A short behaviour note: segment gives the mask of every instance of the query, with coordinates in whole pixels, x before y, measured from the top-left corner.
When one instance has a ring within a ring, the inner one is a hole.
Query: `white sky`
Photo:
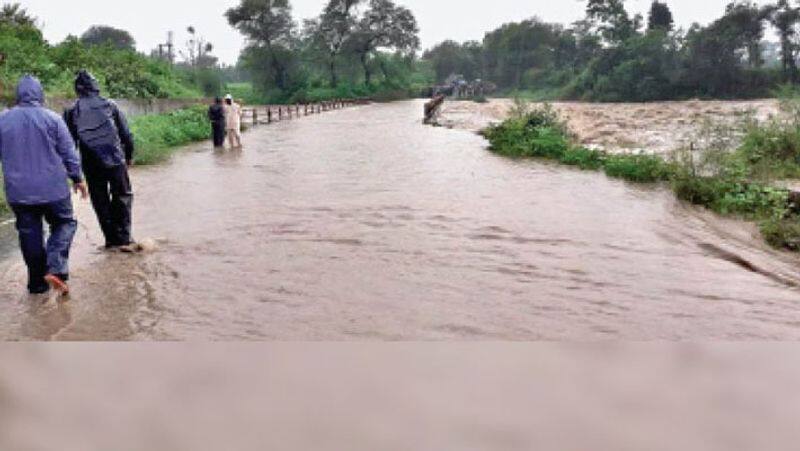
[[[168,30],[175,30],[178,45],[186,40],[185,28],[193,24],[203,36],[216,46],[215,54],[225,63],[235,63],[243,44],[243,38],[228,25],[222,14],[229,8],[237,4],[238,0],[138,0],[130,1],[108,0],[12,0],[20,3],[43,22],[46,39],[56,43],[70,34],[80,35],[93,24],[103,24],[125,29],[132,33],[141,51],[148,52],[166,39]],[[536,15],[547,21],[570,23],[583,17],[585,0],[395,0],[400,4],[407,6],[415,13],[420,24],[423,47],[427,48],[447,38],[459,41],[482,38],[485,33],[507,22],[521,20]],[[707,23],[721,15],[727,0],[667,0],[679,25],[684,26],[694,22]],[[326,0],[292,0],[297,20],[318,15]],[[651,0],[627,0],[629,11],[645,13],[649,7]]]

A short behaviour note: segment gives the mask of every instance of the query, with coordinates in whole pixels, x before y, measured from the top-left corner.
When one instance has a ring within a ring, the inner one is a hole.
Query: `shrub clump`
[[[209,139],[212,132],[206,116],[206,106],[196,106],[165,114],[140,116],[131,120],[131,127],[137,148],[136,163],[145,165],[157,163],[166,160],[171,155],[174,148],[194,142]]]
[[[800,220],[796,218],[775,218],[762,222],[760,227],[761,233],[765,240],[772,246],[776,248],[791,250],[796,252],[800,250]]]
[[[612,177],[621,178],[631,181],[643,183],[665,181],[669,180],[672,174],[672,169],[669,164],[659,157],[651,155],[639,155],[623,154],[621,155],[610,155],[606,157],[604,167],[606,174]]]
[[[610,155],[604,152],[587,148],[573,144],[574,139],[565,123],[560,119],[556,111],[549,105],[532,109],[523,102],[517,101],[511,118],[500,124],[494,125],[483,131],[483,135],[488,139],[494,152],[511,157],[533,157],[551,159],[566,164],[589,170],[604,169],[609,176],[637,182],[652,182],[669,180],[673,170],[672,166],[659,157],[648,155]]]

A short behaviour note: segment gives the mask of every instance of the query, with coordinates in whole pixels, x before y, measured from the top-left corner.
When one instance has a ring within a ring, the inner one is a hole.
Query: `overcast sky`
[[[138,0],[121,2],[116,0],[17,0],[43,23],[46,38],[52,42],[60,41],[70,34],[79,35],[93,24],[105,24],[129,30],[134,36],[141,51],[148,52],[166,39],[168,30],[175,30],[178,44],[186,40],[186,26],[192,25],[217,48],[215,52],[225,63],[235,63],[243,44],[241,36],[228,25],[222,14],[229,8],[237,4],[239,0]],[[461,41],[482,38],[485,33],[504,23],[537,16],[547,21],[570,23],[583,17],[585,1],[573,0],[396,0],[414,12],[420,24],[423,47],[427,48],[447,38]],[[720,16],[728,0],[665,0],[671,5],[678,25],[688,25],[694,22],[706,23]],[[326,0],[291,0],[297,20],[317,16]],[[628,10],[645,13],[649,7],[651,0],[627,0]]]

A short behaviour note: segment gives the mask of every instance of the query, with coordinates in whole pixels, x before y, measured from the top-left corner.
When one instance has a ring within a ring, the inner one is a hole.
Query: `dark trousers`
[[[225,134],[225,121],[213,121],[212,124],[213,135],[213,139],[214,147],[218,148],[224,146]]]
[[[32,293],[42,293],[48,291],[48,286],[44,279],[44,275],[51,274],[56,275],[67,281],[69,277],[69,269],[68,262],[70,250],[77,228],[77,222],[74,217],[71,198],[47,204],[31,205],[12,204],[11,207],[16,217],[16,227],[19,233],[20,245],[29,273],[28,289]],[[50,225],[50,236],[45,244],[44,238],[44,220]]]
[[[108,168],[96,165],[86,165],[84,170],[92,204],[98,219],[100,226],[105,237],[107,247],[123,246],[131,243],[133,193],[126,164]]]

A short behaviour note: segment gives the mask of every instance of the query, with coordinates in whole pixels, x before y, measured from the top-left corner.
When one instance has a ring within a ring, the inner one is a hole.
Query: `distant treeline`
[[[722,16],[707,26],[695,24],[687,29],[676,29],[669,4],[654,0],[647,18],[628,13],[622,0],[589,0],[586,7],[586,18],[569,26],[544,22],[535,18],[505,25],[487,34],[482,42],[459,43],[447,41],[427,51],[423,57],[432,64],[439,83],[456,73],[470,79],[483,79],[493,82],[506,92],[527,91],[533,97],[609,101],[644,101],[689,98],[739,98],[767,96],[779,85],[800,83],[797,62],[799,46],[800,7],[787,0],[762,6],[750,1],[734,1],[727,5]],[[779,42],[771,43],[764,38],[774,30]]]
[[[420,45],[418,24],[412,12],[390,0],[328,0],[318,17],[300,24],[294,19],[290,2],[286,0],[242,0],[239,5],[226,12],[227,21],[247,38],[248,46],[242,53],[238,66],[247,79],[238,81],[251,81],[261,102],[295,102],[320,100],[335,97],[375,96],[388,98],[409,96],[423,91],[425,87],[433,83],[433,74],[423,70],[426,65],[420,65],[417,56]]]

